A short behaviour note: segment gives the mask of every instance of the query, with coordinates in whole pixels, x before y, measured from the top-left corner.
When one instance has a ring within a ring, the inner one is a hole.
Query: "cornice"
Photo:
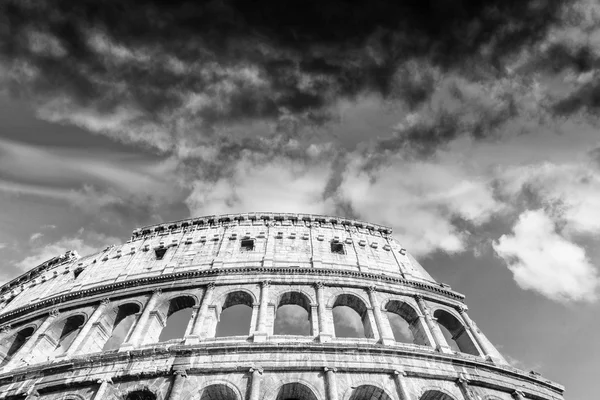
[[[234,214],[212,215],[193,218],[147,226],[133,230],[131,241],[151,234],[154,232],[169,231],[196,225],[215,226],[221,226],[233,221],[242,221],[246,220],[253,221],[302,221],[311,223],[316,222],[352,226],[382,233],[388,235],[392,234],[392,228],[385,226],[357,220],[314,214],[277,213],[267,212],[256,212],[252,213],[240,213]]]
[[[20,307],[0,316],[0,325],[12,319],[27,313],[47,307],[54,307],[67,301],[88,296],[107,293],[132,287],[148,286],[160,283],[193,278],[221,276],[226,275],[262,275],[266,274],[285,275],[312,275],[320,277],[327,276],[341,276],[358,278],[381,282],[394,283],[445,296],[454,300],[463,301],[464,295],[444,288],[441,284],[435,285],[386,275],[355,271],[321,268],[267,267],[233,267],[229,268],[218,268],[171,273],[158,276],[145,277],[99,286],[45,299],[39,302]]]

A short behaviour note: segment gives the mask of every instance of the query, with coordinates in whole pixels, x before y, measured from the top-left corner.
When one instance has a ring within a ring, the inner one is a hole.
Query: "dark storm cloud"
[[[502,58],[544,37],[547,30],[555,24],[565,2],[536,0],[456,0],[390,2],[386,0],[356,1],[201,1],[197,2],[103,1],[50,1],[4,1],[0,7],[0,58],[11,72],[8,82],[14,93],[28,95],[41,102],[61,96],[81,106],[109,114],[124,104],[136,109],[144,119],[164,124],[163,118],[184,109],[181,119],[196,120],[203,129],[233,122],[261,118],[277,121],[283,113],[301,114],[305,120],[321,123],[331,118],[326,109],[336,100],[370,92],[405,101],[411,111],[428,101],[435,88],[435,81],[428,68],[439,68],[443,71],[463,70],[466,65],[485,65],[485,69],[502,69]],[[414,131],[409,135],[427,144],[431,137],[452,138],[451,132]],[[410,61],[419,59],[425,70],[415,70]],[[190,94],[202,94],[195,104]],[[176,122],[170,121],[167,129],[174,129]]]

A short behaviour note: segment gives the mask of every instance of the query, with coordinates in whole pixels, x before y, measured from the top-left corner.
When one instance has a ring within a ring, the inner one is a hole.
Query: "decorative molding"
[[[434,285],[378,274],[363,272],[321,268],[251,267],[238,267],[236,268],[220,268],[190,271],[140,278],[96,287],[49,298],[39,302],[18,308],[0,316],[0,323],[29,312],[51,305],[59,304],[67,301],[98,293],[110,293],[116,290],[135,287],[205,276],[215,276],[237,274],[250,274],[254,273],[258,275],[270,273],[274,275],[278,273],[288,275],[344,276],[356,278],[377,280],[386,283],[395,283],[421,290],[425,290],[457,300],[464,300],[464,295],[454,292],[444,290]],[[424,298],[421,293],[414,296]],[[155,291],[161,290],[158,287]]]
[[[251,373],[257,372],[258,374],[262,375],[264,371],[263,368],[259,367],[251,367],[249,370],[250,374]]]

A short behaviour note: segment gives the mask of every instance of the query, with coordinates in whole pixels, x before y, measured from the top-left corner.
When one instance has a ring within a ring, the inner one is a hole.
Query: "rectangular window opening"
[[[74,270],[74,279],[76,280],[83,271],[83,268],[80,267]]]
[[[339,242],[331,242],[331,251],[333,254],[337,254],[344,255],[345,253],[343,244]]]
[[[244,251],[250,251],[254,250],[254,240],[252,239],[245,239],[241,241],[241,249]]]
[[[155,251],[156,259],[158,260],[162,260],[167,250],[167,248],[165,247],[159,247],[161,248],[156,248]]]

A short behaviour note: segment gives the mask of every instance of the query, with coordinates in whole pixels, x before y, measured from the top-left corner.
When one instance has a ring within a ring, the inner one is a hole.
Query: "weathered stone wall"
[[[258,214],[198,219],[137,230],[128,242],[82,258],[69,254],[38,267],[0,289],[4,300],[0,315],[0,398],[55,399],[131,399],[132,392],[157,399],[232,400],[413,400],[562,399],[562,386],[511,367],[469,317],[462,296],[435,282],[391,235],[388,228],[319,216]],[[309,336],[274,335],[275,316],[282,301],[295,301],[309,312],[311,327]],[[246,304],[253,310],[248,334],[242,336],[214,337],[222,310],[234,304]],[[368,338],[336,337],[332,309],[337,305],[346,305],[360,312]],[[171,312],[185,307],[193,310],[183,337],[160,343],[159,338]],[[409,323],[415,339],[413,343],[395,342],[387,312],[396,313]],[[103,347],[123,318],[133,321],[116,349],[103,352]],[[461,349],[453,352],[439,325],[445,325]]]

